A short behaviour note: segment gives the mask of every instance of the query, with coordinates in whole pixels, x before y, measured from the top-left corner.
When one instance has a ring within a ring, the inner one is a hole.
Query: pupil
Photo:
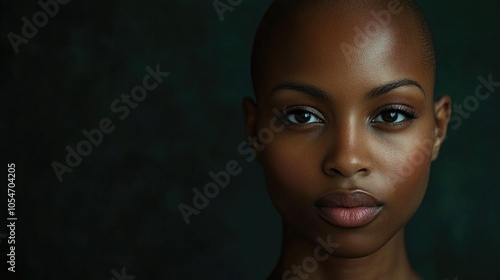
[[[382,119],[386,122],[393,122],[397,120],[397,112],[387,112],[382,115]]]
[[[304,123],[308,122],[311,118],[311,114],[306,112],[302,112],[304,113],[300,113],[296,115],[296,120],[300,123]]]

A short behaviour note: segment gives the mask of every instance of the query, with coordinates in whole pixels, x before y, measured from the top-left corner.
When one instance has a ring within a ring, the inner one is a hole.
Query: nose
[[[327,146],[323,164],[324,173],[329,176],[339,176],[343,177],[364,176],[368,175],[372,167],[372,162],[370,154],[368,132],[361,122],[357,122],[353,117],[350,120],[331,129],[331,133],[327,134]]]

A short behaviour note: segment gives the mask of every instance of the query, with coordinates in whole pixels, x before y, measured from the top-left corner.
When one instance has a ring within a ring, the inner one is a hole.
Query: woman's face
[[[333,254],[344,257],[359,257],[368,255],[379,249],[404,227],[422,201],[428,181],[431,162],[437,155],[438,148],[446,132],[447,119],[449,115],[449,100],[446,96],[434,104],[433,96],[434,78],[431,70],[422,61],[420,37],[412,27],[394,17],[391,24],[361,46],[355,46],[356,27],[363,29],[372,19],[366,16],[343,18],[312,16],[304,11],[274,39],[271,48],[272,57],[257,89],[258,105],[245,103],[249,134],[257,135],[268,128],[276,118],[279,125],[273,123],[272,138],[266,132],[259,157],[263,166],[271,199],[282,217],[286,228],[314,243],[317,237],[330,237],[333,242],[341,244]],[[356,48],[356,52],[347,57],[342,41]]]

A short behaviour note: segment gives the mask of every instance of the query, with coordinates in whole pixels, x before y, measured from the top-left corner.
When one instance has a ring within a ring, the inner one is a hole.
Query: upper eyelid
[[[306,111],[315,115],[323,119],[324,119],[324,115],[318,110],[310,106],[300,105],[296,105],[298,106],[293,106],[287,107],[281,110],[282,113],[285,114],[292,112],[295,110],[301,110]]]
[[[394,110],[395,111],[400,111],[406,113],[415,113],[415,109],[412,107],[407,105],[401,104],[390,104],[379,108],[379,109],[376,110],[374,115],[376,116],[386,111]]]
[[[279,113],[278,118],[282,120],[284,122],[290,123],[289,119],[288,121],[288,116],[294,114],[294,111],[304,111],[309,113],[315,116],[318,120],[318,121],[314,123],[325,123],[326,121],[323,115],[323,114],[313,107],[304,105],[298,105],[294,106],[291,106],[283,108]],[[305,124],[296,124],[299,125],[307,125]]]
[[[403,121],[395,123],[387,123],[387,125],[393,126],[397,126],[404,125],[410,123],[414,120],[419,118],[414,108],[410,106],[402,104],[391,104],[384,106],[381,108],[379,108],[370,121],[372,123],[383,123],[381,122],[375,122],[375,118],[376,119],[383,113],[389,111],[395,111],[399,113],[397,114],[403,114],[407,118]]]

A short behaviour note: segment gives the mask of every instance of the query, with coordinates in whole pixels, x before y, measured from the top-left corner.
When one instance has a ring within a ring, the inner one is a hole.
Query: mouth
[[[355,191],[353,192],[336,192],[328,194],[316,202],[315,206],[318,210],[321,217],[332,225],[344,228],[355,228],[365,226],[374,220],[382,210],[383,204],[378,201],[371,195],[363,191]]]

